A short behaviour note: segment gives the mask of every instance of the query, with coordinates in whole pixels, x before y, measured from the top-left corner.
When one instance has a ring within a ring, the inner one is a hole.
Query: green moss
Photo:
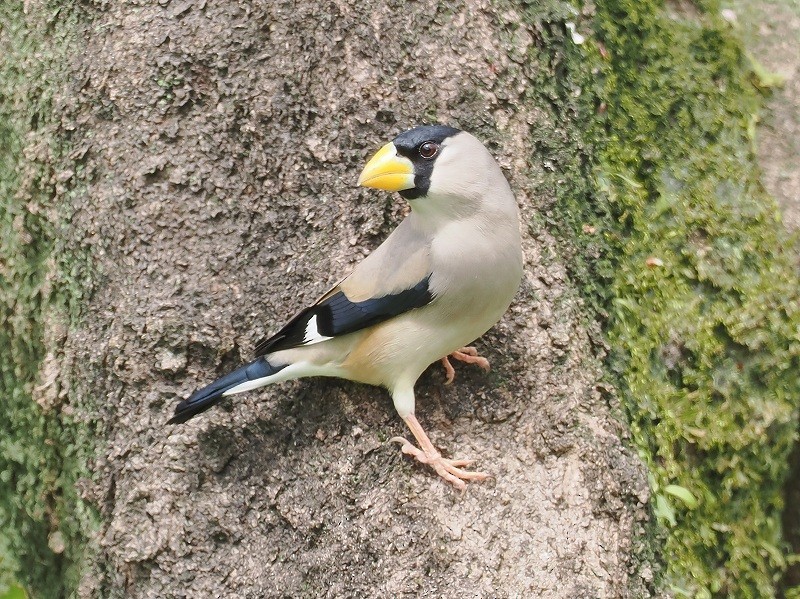
[[[609,365],[623,394],[634,439],[651,471],[655,513],[665,531],[666,582],[678,596],[772,597],[786,558],[780,530],[781,486],[787,471],[787,455],[793,443],[800,389],[797,375],[800,358],[800,301],[792,257],[796,254],[780,222],[776,207],[759,184],[753,153],[753,127],[761,102],[751,66],[715,3],[663,5],[655,0],[608,0],[597,5],[594,18],[582,28],[595,31],[569,65],[571,75],[583,89],[583,106],[595,103],[586,127],[595,147],[592,197],[563,198],[553,209],[552,223],[564,239],[586,239],[571,260],[575,279],[603,320],[610,348]]]
[[[53,135],[53,91],[59,73],[73,16],[56,8],[46,15],[23,15],[22,2],[0,3],[0,198],[0,321],[0,395],[3,407],[0,422],[0,587],[9,584],[12,574],[38,597],[63,597],[63,589],[76,585],[77,570],[94,517],[77,495],[76,482],[84,473],[92,438],[84,426],[74,421],[57,407],[44,411],[33,399],[44,354],[44,320],[68,320],[70,289],[77,287],[69,273],[69,258],[59,253],[58,262],[53,257],[56,246],[54,229],[59,224],[54,203],[56,167],[67,151]]]
[[[27,599],[27,595],[22,587],[15,586],[10,588],[5,594],[0,595],[0,599]]]
[[[605,71],[608,67],[594,42],[575,43],[567,24],[576,24],[579,34],[589,35],[592,21],[569,2],[549,0],[533,3],[495,0],[499,43],[514,60],[497,73],[497,81],[491,90],[501,102],[524,104],[526,113],[531,116],[525,142],[531,148],[533,169],[518,181],[535,200],[537,209],[528,227],[534,238],[545,230],[559,238],[558,256],[544,252],[539,261],[565,264],[574,287],[562,296],[562,301],[585,305],[584,324],[595,342],[598,355],[603,356],[607,343],[597,323],[607,323],[615,292],[614,279],[627,232],[620,225],[620,218],[626,209],[599,189],[598,171],[609,137],[606,127],[608,119],[600,108],[606,90]],[[642,526],[635,530],[629,566],[629,596],[659,595],[660,551],[663,540],[654,526]],[[522,16],[526,36],[533,36],[524,61],[518,56],[521,25],[517,23],[516,15]],[[485,133],[476,122],[467,124],[484,139],[490,139],[498,129],[498,123],[488,123]],[[617,416],[624,420],[625,414],[620,407]],[[514,90],[526,89],[519,97]],[[581,303],[573,294],[582,296]]]

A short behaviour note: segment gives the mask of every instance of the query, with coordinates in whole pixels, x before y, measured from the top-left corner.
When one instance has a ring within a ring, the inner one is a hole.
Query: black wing
[[[393,294],[357,302],[350,301],[341,290],[328,293],[316,304],[298,314],[274,336],[257,342],[254,356],[258,357],[269,353],[315,343],[338,336],[354,332],[379,323],[413,309],[428,305],[434,298],[429,288],[430,274],[413,287]]]

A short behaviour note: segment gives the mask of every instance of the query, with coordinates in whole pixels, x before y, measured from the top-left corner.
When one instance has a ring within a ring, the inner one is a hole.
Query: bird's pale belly
[[[432,363],[477,339],[495,324],[506,310],[516,290],[515,284],[504,288],[482,289],[477,293],[461,293],[455,302],[451,301],[445,310],[433,303],[381,324],[364,333],[341,365],[348,378],[366,383],[391,387],[398,379],[415,380]],[[431,330],[436,331],[436,335],[430,335]]]

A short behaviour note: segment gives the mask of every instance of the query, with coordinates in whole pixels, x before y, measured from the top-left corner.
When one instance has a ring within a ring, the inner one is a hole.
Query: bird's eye
[[[419,150],[420,156],[426,159],[431,159],[438,153],[440,146],[436,143],[432,141],[427,141],[420,145]]]

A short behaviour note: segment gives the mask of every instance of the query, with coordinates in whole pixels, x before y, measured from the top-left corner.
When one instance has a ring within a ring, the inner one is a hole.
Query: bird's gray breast
[[[519,286],[522,274],[521,252],[518,233],[514,228],[506,231],[473,226],[468,223],[456,223],[439,232],[431,246],[432,272],[430,288],[436,300],[441,302],[440,308],[462,329],[467,343],[477,338],[497,322],[508,307]]]

